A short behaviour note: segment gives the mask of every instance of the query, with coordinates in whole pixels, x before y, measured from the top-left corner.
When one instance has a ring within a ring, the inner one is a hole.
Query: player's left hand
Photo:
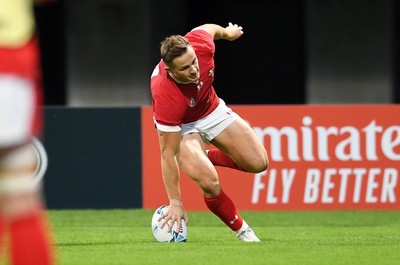
[[[239,24],[234,24],[230,22],[229,22],[227,27],[225,28],[226,34],[227,34],[226,39],[230,41],[233,41],[237,39],[242,36],[244,32],[243,31],[243,27],[238,25]]]

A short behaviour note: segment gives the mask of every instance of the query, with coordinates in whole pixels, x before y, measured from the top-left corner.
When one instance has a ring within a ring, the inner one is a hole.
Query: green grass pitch
[[[169,264],[180,264],[201,265],[210,264],[233,265],[277,264],[284,265],[305,264],[309,265],[338,264],[365,265],[400,264],[400,211],[325,211],[263,212],[241,212],[243,217],[261,239],[262,243],[246,243],[238,241],[230,230],[216,217],[208,212],[189,212],[188,243],[159,243],[154,240],[151,231],[150,224],[153,211],[138,209],[130,210],[52,210],[48,212],[57,248],[57,254],[60,265],[111,265],[138,264],[142,265]]]

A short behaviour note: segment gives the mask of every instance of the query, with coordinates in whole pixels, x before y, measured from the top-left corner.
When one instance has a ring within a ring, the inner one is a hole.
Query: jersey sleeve
[[[215,51],[215,43],[214,43],[212,35],[209,33],[204,29],[200,28],[197,28],[186,34],[185,38],[186,37],[196,52],[196,54],[208,54],[212,56],[214,55]]]

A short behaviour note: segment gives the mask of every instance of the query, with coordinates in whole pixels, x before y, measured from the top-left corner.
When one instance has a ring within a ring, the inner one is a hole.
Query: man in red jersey
[[[41,265],[54,264],[53,248],[52,241],[44,210],[45,206],[41,196],[41,179],[46,168],[47,158],[43,146],[34,137],[40,135],[41,123],[41,114],[38,109],[41,103],[39,51],[37,38],[35,36],[35,21],[32,0],[0,0],[0,264],[3,257],[9,257],[9,264],[16,265]],[[36,0],[39,2],[48,0]]]
[[[245,121],[225,105],[224,101],[218,97],[213,87],[214,73],[214,67],[215,40],[223,39],[233,41],[242,36],[243,32],[242,27],[230,22],[226,28],[215,24],[205,24],[195,28],[184,36],[172,35],[163,40],[161,44],[161,60],[152,73],[151,81],[154,121],[157,129],[161,152],[161,162],[164,185],[170,201],[168,212],[164,216],[163,227],[168,221],[177,222],[177,232],[180,228],[182,218],[188,223],[188,217],[183,206],[179,183],[180,177],[178,165],[201,189],[207,207],[225,223],[237,236],[241,240],[247,242],[259,242],[259,239],[240,215],[231,199],[225,194],[221,186],[217,172],[214,166],[223,166],[256,173],[266,170],[268,166],[268,157],[265,148],[252,129]],[[216,149],[206,150],[205,143],[212,143]]]

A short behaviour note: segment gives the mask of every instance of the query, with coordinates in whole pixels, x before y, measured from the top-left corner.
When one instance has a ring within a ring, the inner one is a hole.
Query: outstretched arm
[[[199,28],[203,29],[210,33],[213,37],[214,40],[223,39],[231,41],[233,41],[237,39],[243,35],[243,29],[242,27],[237,25],[238,24],[233,24],[229,22],[227,27],[223,27],[219,25],[215,24],[205,24],[198,27],[195,29]]]
[[[179,183],[180,183],[180,177],[179,170],[176,159],[176,155],[178,151],[181,138],[181,132],[163,132],[158,130],[158,134],[160,145],[161,155],[161,159],[162,175],[164,183],[165,188],[170,201],[170,204],[168,210],[164,215],[165,219],[161,225],[162,228],[169,220],[173,224],[177,221],[177,227],[176,231],[179,231],[181,227],[181,220],[184,219],[188,225],[188,217],[183,207]],[[169,231],[170,231],[173,225],[169,226]]]

